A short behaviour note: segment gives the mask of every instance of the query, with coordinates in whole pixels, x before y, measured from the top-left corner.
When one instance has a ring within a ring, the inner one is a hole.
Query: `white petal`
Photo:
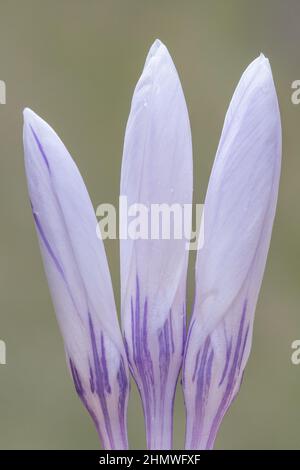
[[[276,205],[279,181],[281,153],[281,125],[276,93],[268,60],[262,54],[245,71],[236,90],[227,113],[205,200],[204,217],[204,246],[198,253],[196,267],[196,293],[194,310],[190,328],[185,361],[185,400],[187,408],[187,448],[210,447],[213,443],[217,429],[225,412],[238,390],[243,370],[250,352],[254,313],[268,251]]]
[[[31,204],[49,285],[58,320],[64,340],[67,358],[73,377],[77,391],[94,420],[105,447],[126,446],[126,432],[124,425],[128,388],[126,358],[116,312],[112,287],[103,244],[96,236],[96,228],[97,222],[92,205],[83,181],[77,168],[64,145],[48,124],[27,108],[24,112],[24,135],[25,163]],[[119,422],[118,405],[120,397],[123,401],[121,422]]]
[[[171,235],[171,239],[121,240],[122,321],[128,348],[128,353],[133,373],[141,392],[146,418],[146,425],[148,436],[148,446],[170,446],[170,432],[163,432],[161,425],[164,402],[168,402],[169,409],[165,423],[166,429],[170,429],[172,422],[172,403],[178,374],[181,362],[185,315],[185,288],[187,264],[187,244],[185,238],[175,239]],[[192,150],[189,120],[181,85],[173,62],[165,46],[158,39],[150,49],[143,72],[135,88],[125,138],[121,179],[121,196],[126,196],[129,206],[136,203],[143,204],[151,211],[151,204],[177,204],[181,207],[192,202]],[[126,225],[123,218],[121,226]]]

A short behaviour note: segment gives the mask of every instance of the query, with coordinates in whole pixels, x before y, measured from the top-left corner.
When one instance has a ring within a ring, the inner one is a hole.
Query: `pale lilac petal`
[[[32,210],[49,285],[58,320],[64,341],[67,359],[77,392],[93,418],[104,448],[127,448],[126,415],[129,386],[126,356],[118,323],[111,281],[102,240],[97,239],[96,230],[97,220],[87,191],[78,169],[62,142],[48,124],[27,108],[24,112],[24,134],[25,164]]]
[[[129,239],[121,240],[121,279],[122,321],[130,366],[142,398],[146,423],[147,443],[149,448],[170,448],[172,441],[172,425],[173,401],[177,379],[182,359],[185,325],[185,306],[187,259],[187,246],[185,238],[164,240],[160,239],[135,240]],[[150,49],[143,72],[135,89],[126,130],[121,177],[121,196],[126,196],[129,206],[140,202],[150,209],[151,204],[189,204],[192,200],[192,150],[189,120],[181,85],[173,62],[165,46],[158,39]],[[121,228],[126,224],[121,218]]]
[[[262,54],[245,71],[235,92],[226,117],[206,196],[204,214],[204,246],[198,253],[196,267],[196,292],[194,309],[189,330],[184,363],[184,391],[187,414],[186,449],[212,448],[219,426],[225,413],[239,389],[243,372],[250,352],[255,308],[264,271],[271,235],[276,206],[281,162],[281,128],[278,104],[269,62]]]

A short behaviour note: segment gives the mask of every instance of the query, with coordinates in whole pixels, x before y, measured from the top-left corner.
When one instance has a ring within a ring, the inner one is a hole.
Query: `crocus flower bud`
[[[127,449],[126,415],[129,387],[127,359],[117,318],[112,286],[102,241],[97,238],[96,231],[97,220],[85,186],[77,167],[60,139],[48,124],[27,108],[24,112],[24,140],[26,173],[32,210],[50,290],[64,342],[68,366],[72,375],[77,393],[93,419],[103,446],[107,449]]]
[[[220,424],[229,406],[239,390],[244,369],[250,353],[255,308],[261,284],[270,242],[278,192],[281,158],[281,129],[279,109],[269,61],[261,54],[245,71],[237,87],[227,113],[221,138],[208,186],[204,209],[204,244],[198,253],[196,265],[196,288],[194,308],[188,334],[184,362],[183,383],[187,416],[186,449],[199,449],[212,448]]]
[[[171,449],[172,443],[173,404],[176,384],[182,360],[185,329],[185,305],[187,262],[188,254],[186,239],[182,236],[177,239],[171,229],[169,239],[160,232],[156,239],[150,231],[158,229],[150,223],[155,205],[162,205],[161,209],[171,210],[192,202],[192,153],[190,127],[186,105],[181,86],[175,67],[166,48],[158,39],[150,49],[143,72],[135,89],[126,130],[121,177],[121,196],[126,196],[129,208],[142,204],[149,227],[145,238],[128,236],[121,240],[121,278],[122,322],[130,367],[141,396],[146,424],[147,444],[149,449]],[[125,223],[121,213],[121,229]]]

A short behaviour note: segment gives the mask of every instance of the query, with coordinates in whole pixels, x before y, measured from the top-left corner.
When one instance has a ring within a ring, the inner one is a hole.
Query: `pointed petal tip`
[[[257,59],[259,64],[263,66],[268,70],[271,72],[271,68],[270,63],[268,57],[267,57],[261,52]]]
[[[23,138],[24,144],[25,146],[25,142],[29,142],[32,138],[32,132],[33,132],[40,137],[41,137],[42,132],[41,131],[46,128],[45,124],[47,124],[31,109],[27,107],[23,109]]]
[[[29,123],[32,111],[31,110],[31,109],[26,107],[25,109],[24,107],[23,114],[23,122],[24,128],[25,130],[25,126]]]
[[[160,60],[165,58],[170,55],[167,48],[163,42],[159,39],[155,39],[149,50],[145,63],[145,67],[151,64],[153,60]]]
[[[260,52],[258,56],[257,56],[250,62],[248,66],[245,70],[246,71],[251,68],[255,66],[259,66],[265,63],[265,64],[270,62],[269,61],[267,57],[265,56],[263,52]]]
[[[55,140],[59,140],[61,144],[63,144],[59,137],[56,133],[54,129],[41,117],[30,108],[26,107],[23,111],[24,126],[24,135],[26,135],[28,130],[30,136],[33,130],[37,137],[38,136],[39,140],[42,141],[46,138],[47,142],[50,138],[54,138]]]
[[[29,126],[33,128],[38,128],[39,125],[41,125],[49,127],[49,125],[37,114],[31,109],[29,107],[25,107],[27,108],[24,108],[23,113],[24,127]]]
[[[265,56],[263,52],[261,52],[258,58],[261,65],[265,66],[267,69],[271,71],[271,68],[270,63],[268,57]]]
[[[268,58],[261,52],[249,65],[246,69],[245,72],[252,70],[254,68],[258,69],[257,70],[258,73],[261,68],[261,70],[265,70],[269,69],[270,71],[270,66]],[[255,77],[256,73],[254,76]]]
[[[34,113],[34,111],[28,107],[25,107],[23,111],[23,115],[24,123],[28,123],[33,119],[31,118],[37,117],[36,113]]]
[[[30,129],[33,129],[33,123],[37,116],[30,108],[26,107],[23,110],[23,138],[24,146],[26,141],[27,143],[28,137],[31,134]]]
[[[263,52],[260,52],[260,55],[257,57],[261,60],[268,60],[268,59],[264,54]]]
[[[245,70],[242,76],[240,83],[248,84],[252,83],[252,86],[256,89],[262,89],[264,93],[269,92],[274,95],[275,88],[274,84],[272,71],[270,63],[268,58],[261,52],[260,55],[253,60],[248,66]]]
[[[158,38],[156,38],[153,43],[151,47],[151,49],[156,49],[156,50],[162,45],[163,45],[162,41]]]

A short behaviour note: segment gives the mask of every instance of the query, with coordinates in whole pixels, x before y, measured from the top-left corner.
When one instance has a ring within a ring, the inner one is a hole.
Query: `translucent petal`
[[[171,448],[173,400],[177,379],[181,363],[185,326],[185,290],[188,248],[187,240],[182,236],[177,238],[171,227],[169,239],[163,239],[161,232],[155,240],[150,234],[151,230],[157,228],[155,223],[151,224],[151,215],[153,215],[153,204],[165,204],[166,209],[175,204],[180,213],[184,204],[192,203],[192,150],[190,128],[186,105],[180,82],[173,62],[165,46],[157,39],[150,50],[142,74],[135,89],[125,135],[121,180],[121,196],[126,196],[128,207],[141,203],[148,211],[146,218],[149,224],[148,239],[135,239],[129,238],[121,240],[121,262],[122,322],[127,345],[127,351],[132,372],[140,390],[145,413],[148,448]],[[121,214],[121,227],[125,227],[125,217]]]
[[[31,205],[50,290],[64,341],[68,364],[78,393],[93,419],[105,448],[127,448],[126,418],[127,400],[129,387],[126,356],[118,323],[109,271],[102,241],[97,238],[96,231],[97,220],[85,186],[77,167],[60,139],[47,123],[27,108],[24,112],[24,136],[25,164]]]
[[[184,391],[187,414],[186,448],[210,448],[213,444],[217,430],[226,411],[238,391],[244,369],[250,352],[254,314],[267,256],[275,212],[279,182],[281,155],[281,127],[278,103],[269,62],[262,54],[245,71],[233,96],[225,121],[219,146],[209,182],[204,209],[204,246],[198,253],[196,267],[196,290],[194,310],[189,330],[184,366]]]

